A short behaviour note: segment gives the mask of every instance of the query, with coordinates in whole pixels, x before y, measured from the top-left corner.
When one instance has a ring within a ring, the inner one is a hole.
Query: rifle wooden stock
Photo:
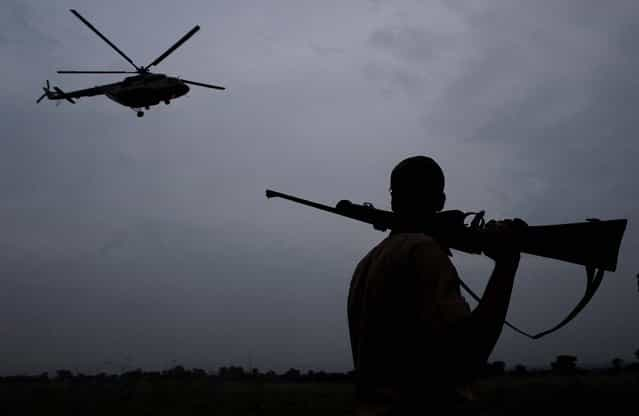
[[[526,253],[596,268],[614,272],[617,266],[618,255],[621,243],[627,224],[627,219],[604,220],[594,220],[577,223],[537,226],[529,226],[522,237],[522,251]]]
[[[551,225],[529,226],[521,233],[521,248],[523,253],[554,259],[609,271],[615,271],[621,242],[627,225],[627,219],[617,219],[613,220],[589,220],[584,222]],[[493,240],[493,234],[479,225],[464,225],[465,218],[475,213],[466,213],[456,210],[437,212],[431,225],[424,232],[428,233],[453,249],[469,253],[480,254]],[[267,198],[278,197],[373,225],[375,229],[382,231],[393,229],[395,222],[395,215],[391,212],[375,208],[370,204],[355,204],[344,199],[333,207],[267,189],[266,194]]]

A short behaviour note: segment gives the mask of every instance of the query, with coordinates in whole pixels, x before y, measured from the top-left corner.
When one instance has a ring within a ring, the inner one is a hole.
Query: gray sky
[[[384,235],[363,224],[278,200],[267,201],[263,190],[270,188],[332,204],[343,198],[389,208],[388,176],[395,163],[414,153],[435,156],[447,174],[448,209],[485,210],[490,218],[522,217],[531,225],[581,221],[588,217],[629,219],[617,272],[608,274],[590,306],[569,326],[543,340],[530,341],[506,329],[491,359],[544,367],[558,354],[577,354],[581,363],[609,363],[614,356],[630,360],[639,343],[636,280],[639,240],[633,228],[639,206],[637,187],[639,64],[635,44],[639,36],[639,4],[635,1],[462,1],[385,2],[375,1],[217,1],[57,2],[4,0],[0,7],[1,99],[0,180],[0,373],[9,374],[67,368],[90,372],[128,368],[161,368],[177,364],[211,369],[232,364],[279,370],[291,367],[345,371],[351,370],[345,303],[354,264]],[[35,102],[46,79],[68,91],[117,80],[119,76],[57,75],[55,69],[128,69],[128,64],[68,12],[74,7],[139,64],[147,64],[197,23],[202,30],[156,69],[161,72],[229,87],[223,92],[194,87],[187,96],[152,109],[143,119],[103,97],[82,99],[77,105]],[[560,320],[581,296],[585,282],[583,270],[573,265],[524,255],[508,318],[528,330],[542,330]],[[481,292],[492,268],[489,259],[456,253],[453,259],[462,277]]]

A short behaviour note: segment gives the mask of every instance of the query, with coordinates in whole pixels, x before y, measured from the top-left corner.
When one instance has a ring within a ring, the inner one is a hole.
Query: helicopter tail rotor
[[[35,102],[39,104],[46,96],[47,98],[51,95],[50,86],[49,80],[46,80],[46,83],[44,87],[42,88],[44,92],[37,100],[37,101]]]
[[[65,99],[73,104],[77,103],[71,97],[67,96],[65,92],[55,85],[52,89],[56,92],[51,91],[51,88],[49,80],[46,80],[46,85],[42,88],[44,92],[37,100],[36,103],[40,103],[45,97],[51,100],[61,99]]]

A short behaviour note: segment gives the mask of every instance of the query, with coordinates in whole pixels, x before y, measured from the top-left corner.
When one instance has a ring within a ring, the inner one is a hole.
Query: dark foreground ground
[[[0,379],[0,415],[235,415],[352,415],[353,385],[346,381],[314,382],[289,382],[261,380],[226,381],[211,377],[169,378],[165,377],[124,379],[116,378],[75,377],[70,379]],[[637,414],[639,406],[639,373],[629,374],[546,375],[524,376],[504,375],[483,380],[477,383],[479,414],[494,415],[532,415],[555,414],[574,415],[580,412],[608,415],[613,414]]]

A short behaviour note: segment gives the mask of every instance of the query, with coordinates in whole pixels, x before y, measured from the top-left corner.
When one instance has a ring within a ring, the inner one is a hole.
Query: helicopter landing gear
[[[142,111],[137,111],[137,117],[141,118],[142,117],[144,116],[144,112]]]

